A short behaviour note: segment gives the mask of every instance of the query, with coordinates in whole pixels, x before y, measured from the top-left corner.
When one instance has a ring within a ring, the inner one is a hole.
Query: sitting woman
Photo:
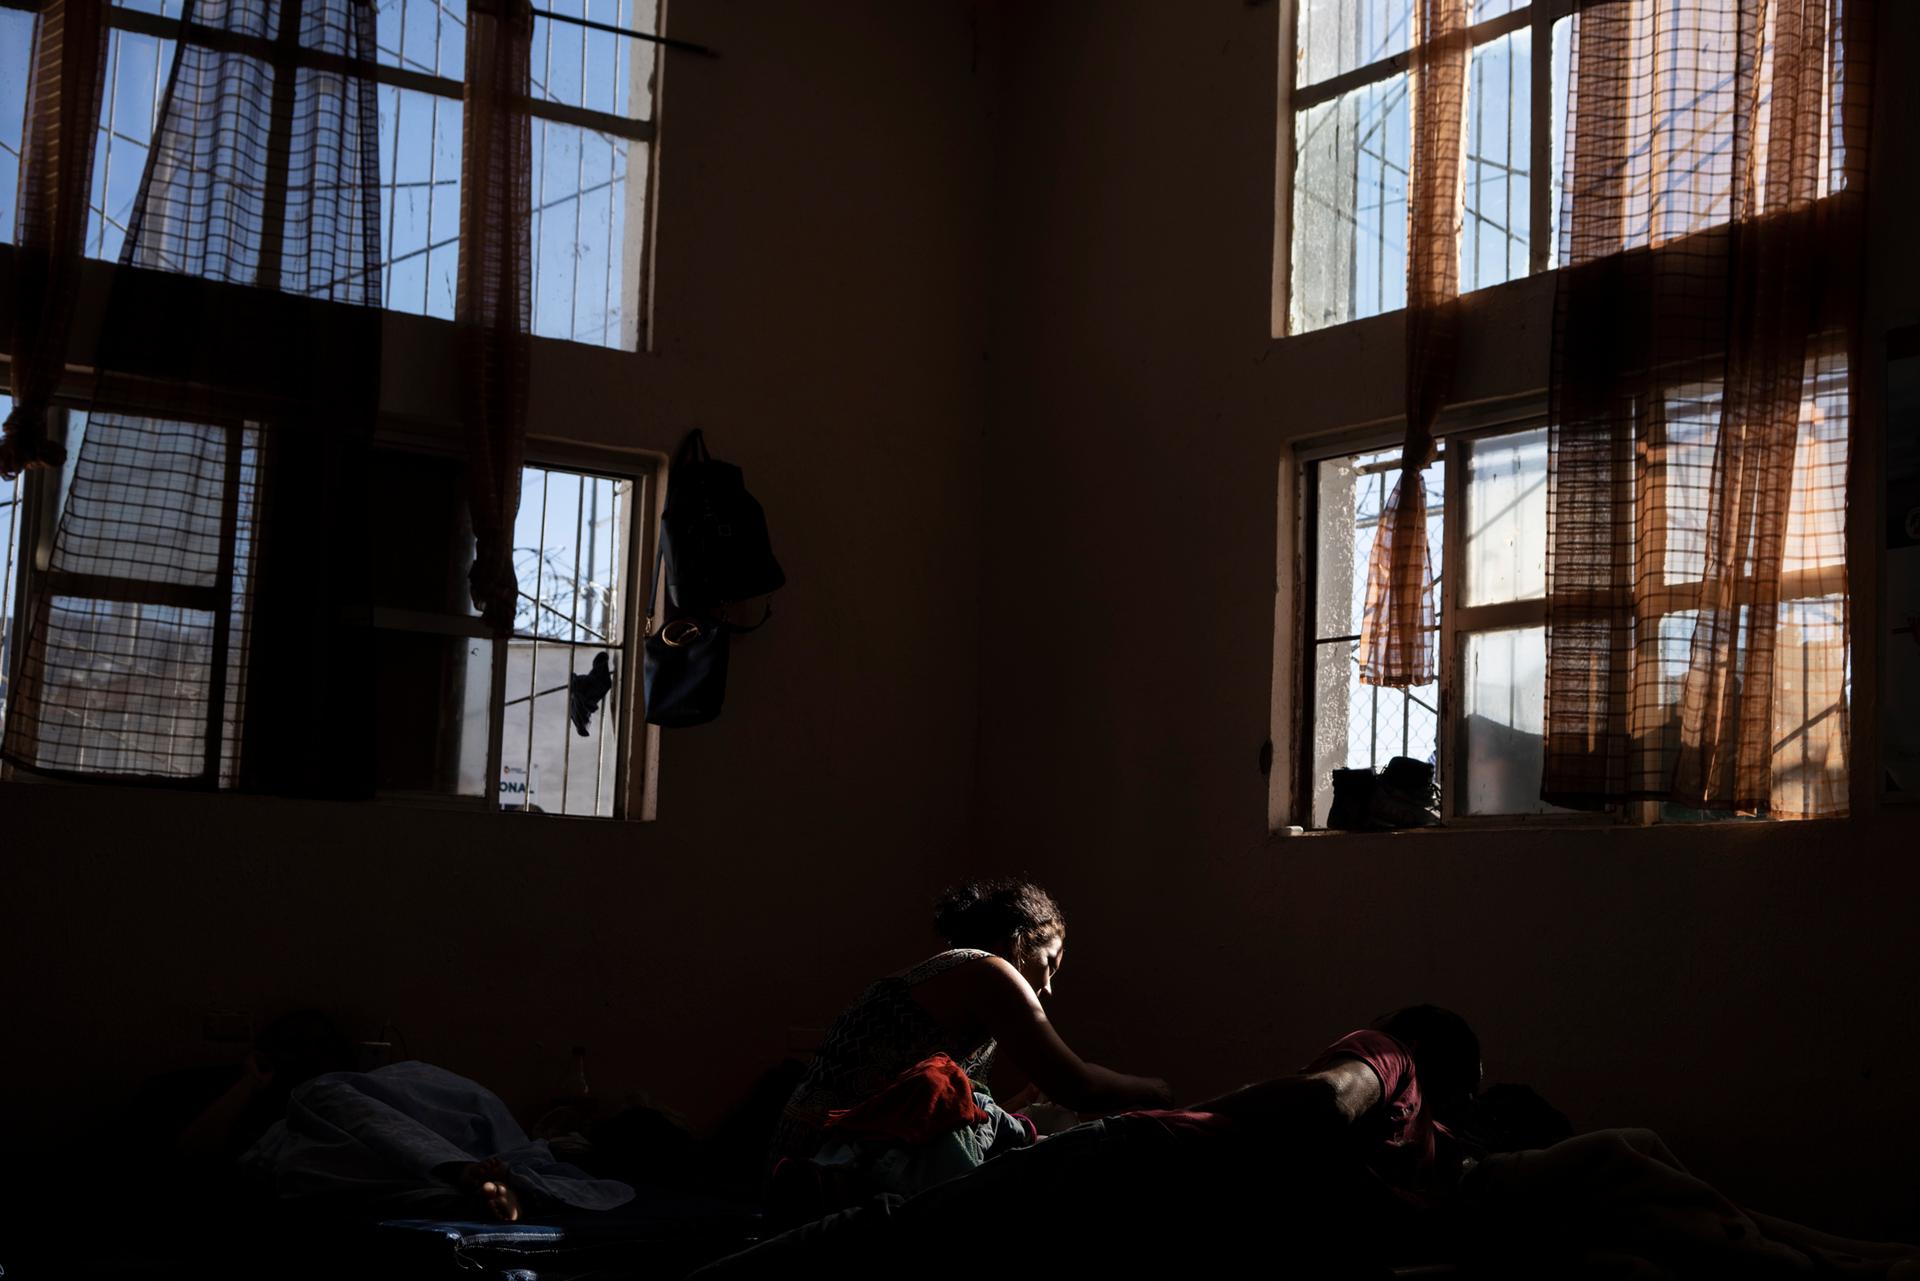
[[[790,1097],[773,1142],[773,1160],[811,1158],[820,1150],[834,1118],[875,1098],[920,1064],[940,1054],[952,1059],[977,1087],[993,1063],[999,1082],[1016,1078],[1013,1092],[1028,1098],[1039,1092],[1073,1111],[1098,1114],[1168,1102],[1171,1093],[1164,1081],[1121,1074],[1083,1061],[1060,1038],[1040,1005],[1061,965],[1065,935],[1064,916],[1050,895],[1037,885],[1017,880],[974,881],[946,893],[936,905],[935,926],[951,947],[911,968],[876,982],[831,1025],[806,1076]]]

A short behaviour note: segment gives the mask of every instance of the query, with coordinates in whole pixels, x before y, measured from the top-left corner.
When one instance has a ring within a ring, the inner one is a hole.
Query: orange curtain
[[[1406,340],[1406,433],[1399,477],[1385,507],[1369,560],[1367,592],[1358,648],[1359,680],[1377,686],[1408,687],[1432,683],[1437,673],[1437,638],[1431,554],[1427,538],[1427,503],[1421,472],[1432,457],[1434,424],[1450,393],[1456,349],[1467,0],[1415,0],[1410,93],[1411,98]]]
[[[498,632],[511,630],[518,590],[512,555],[513,528],[518,508],[526,426],[531,315],[530,208],[531,125],[528,110],[533,12],[528,0],[475,0],[470,6],[464,122],[465,161],[456,311],[463,362],[470,505],[477,553],[469,578],[474,603]]]
[[[1848,620],[1845,522],[1851,361],[1857,308],[1871,43],[1856,0],[1601,0],[1575,18],[1550,403],[1546,800],[1591,808],[1631,800],[1670,800],[1700,809],[1803,817],[1846,813]]]
[[[0,478],[12,478],[28,467],[60,464],[65,452],[46,436],[46,414],[65,363],[82,258],[106,43],[103,0],[48,0],[37,16],[22,161],[15,274],[17,318],[10,370],[13,409],[0,436]]]

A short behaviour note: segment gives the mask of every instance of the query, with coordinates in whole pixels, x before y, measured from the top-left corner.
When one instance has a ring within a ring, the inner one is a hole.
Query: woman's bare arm
[[[1165,1081],[1119,1073],[1080,1059],[1056,1032],[1028,982],[1006,961],[995,957],[951,971],[957,982],[966,984],[963,994],[973,1016],[999,1044],[999,1053],[1032,1085],[1055,1103],[1079,1113],[1098,1114],[1134,1107],[1165,1106],[1172,1098]]]

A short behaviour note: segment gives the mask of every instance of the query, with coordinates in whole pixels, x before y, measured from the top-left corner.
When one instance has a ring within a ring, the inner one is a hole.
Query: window
[[[1544,740],[1547,508],[1547,430],[1536,429],[1465,438],[1460,442],[1458,466],[1463,482],[1451,541],[1459,545],[1457,589],[1448,594],[1452,617],[1442,655],[1456,658],[1459,714],[1454,729],[1459,778],[1449,793],[1452,813],[1467,815],[1540,813],[1552,809],[1538,799]]]
[[[1291,100],[1292,188],[1288,331],[1303,332],[1399,309],[1405,305],[1407,186],[1410,159],[1408,58],[1413,30],[1413,0],[1297,0]],[[1560,135],[1554,104],[1564,104],[1566,23],[1553,24],[1565,0],[1470,0],[1460,273],[1462,291],[1503,283],[1547,266],[1553,228],[1550,190],[1535,175],[1559,170],[1551,143]],[[1533,54],[1552,40],[1554,76],[1536,75]]]
[[[1568,814],[1541,801],[1546,676],[1547,431],[1537,418],[1449,432],[1427,471],[1429,544],[1436,569],[1439,681],[1405,691],[1361,684],[1356,656],[1372,540],[1399,467],[1399,449],[1301,451],[1309,661],[1303,663],[1298,792],[1307,824],[1325,826],[1336,768],[1378,768],[1397,755],[1434,765],[1445,819]],[[1638,566],[1632,659],[1657,675],[1641,684],[1630,712],[1636,792],[1656,798],[1666,790],[1679,750],[1679,706],[1689,667],[1706,553],[1697,491],[1710,483],[1721,390],[1707,383],[1681,383],[1644,412],[1632,471],[1637,517],[1633,546],[1619,550]],[[1824,351],[1811,358],[1795,455],[1787,533],[1800,558],[1786,563],[1777,606],[1772,752],[1789,789],[1799,767],[1811,777],[1843,750],[1852,673],[1798,655],[1823,653],[1847,627],[1847,597],[1836,588],[1845,559],[1845,510],[1833,501],[1847,454],[1847,384],[1844,358]],[[1652,799],[1620,806],[1616,819],[1643,822],[1735,817]]]
[[[1815,787],[1814,777],[1848,750],[1844,723],[1851,696],[1844,501],[1850,415],[1845,357],[1826,350],[1808,358],[1792,472],[1792,488],[1783,536],[1792,553],[1785,559],[1771,625],[1775,631],[1772,753],[1779,802],[1791,810],[1795,790]],[[1719,428],[1721,388],[1711,382],[1675,385],[1647,416],[1638,494],[1649,513],[1634,551],[1643,588],[1635,621],[1636,661],[1651,663],[1659,675],[1652,695],[1638,698],[1631,712],[1642,785],[1653,791],[1670,775],[1679,747],[1678,705],[1684,691],[1702,578],[1706,570],[1706,535],[1697,494],[1712,482],[1714,432]],[[1706,814],[1658,801],[1661,818],[1732,817],[1721,813]],[[1759,621],[1750,602],[1741,606],[1742,652]],[[1827,655],[1838,646],[1848,657],[1837,669]]]
[[[621,688],[636,669],[626,639],[634,623],[625,615],[636,592],[627,581],[636,492],[633,480],[550,468],[528,468],[524,476],[522,505],[516,522],[515,557],[522,599],[513,637],[507,644],[505,694],[500,711],[503,740],[499,784],[502,807],[565,813],[611,814],[621,753],[621,702],[607,691]]]
[[[532,56],[532,331],[537,335],[626,350],[637,349],[642,336],[656,45],[618,32],[656,33],[658,0],[553,0],[535,20]],[[448,319],[453,315],[458,254],[466,0],[379,0],[375,17],[381,201],[379,238],[383,303],[392,310]],[[117,0],[110,12],[86,251],[92,257],[114,261],[120,252],[165,94],[183,0]],[[11,239],[33,22],[30,11],[0,7],[0,233]]]
[[[643,321],[642,293],[657,46],[582,24],[536,16],[533,41],[533,333],[629,350],[637,347]],[[558,14],[651,34],[657,32],[658,0],[554,0],[541,6]]]
[[[465,587],[474,547],[465,516],[462,462],[442,455],[384,450],[376,468],[377,547],[383,549],[375,583],[376,667],[382,728],[375,784],[384,794],[464,798],[510,810],[605,817],[624,815],[631,699],[633,609],[639,584],[632,579],[644,476],[541,465],[526,466],[514,540],[521,603],[511,638],[494,639],[474,612]]]
[[[37,767],[53,772],[159,777],[231,788],[238,781],[250,646],[262,644],[249,630],[260,429],[253,424],[164,424],[68,409],[54,413],[70,451],[64,472],[32,472],[0,486],[0,531],[7,539],[0,569],[0,714],[32,714],[38,721]],[[378,794],[564,815],[626,817],[634,719],[639,715],[634,644],[647,470],[528,464],[514,542],[522,605],[511,638],[492,638],[472,607],[466,583],[474,552],[460,458],[382,446],[372,469],[373,702],[379,725],[373,774]],[[50,645],[83,647],[92,657],[76,680],[45,681],[27,706],[10,707],[28,600],[43,601]],[[162,514],[163,539],[114,499],[116,470],[157,466],[184,488],[147,494],[179,499],[190,515]],[[80,475],[78,445],[90,431],[115,445]],[[65,557],[52,559],[52,529],[72,504]],[[154,441],[172,452],[157,460]]]
[[[11,520],[8,654],[9,692],[31,685],[29,696],[8,699],[7,716],[32,718],[35,767],[53,772],[152,777],[230,787],[236,780],[248,647],[260,428],[251,422],[157,420],[95,407],[93,414],[58,408],[51,416],[68,449],[65,469],[26,473],[14,486],[16,514],[45,509],[45,518]],[[39,671],[14,669],[28,612],[45,632],[47,651],[88,654],[83,668],[51,663]],[[56,556],[50,534],[62,518],[69,526],[67,542]],[[80,442],[87,436],[100,442],[87,463],[80,463]],[[130,491],[129,477],[145,478]]]
[[[1338,454],[1307,463],[1305,477],[1311,547],[1313,652],[1302,758],[1311,824],[1324,827],[1332,798],[1331,770],[1379,767],[1396,755],[1434,765],[1445,817],[1542,813],[1551,809],[1538,800],[1544,734],[1546,497],[1547,430],[1538,425],[1451,434],[1423,475],[1428,494],[1428,541],[1433,554],[1440,671],[1436,684],[1403,690],[1360,683],[1357,650],[1373,536],[1400,466],[1398,449]]]
[[[1438,685],[1399,690],[1360,684],[1357,656],[1370,553],[1383,510],[1398,472],[1398,449],[1334,457],[1307,465],[1308,526],[1316,531],[1314,577],[1309,591],[1311,636],[1307,707],[1314,709],[1304,737],[1311,786],[1302,794],[1310,798],[1313,825],[1324,825],[1332,798],[1331,770],[1342,768],[1378,768],[1397,755],[1440,765],[1440,702]],[[1429,545],[1437,550],[1443,544],[1439,519],[1445,494],[1444,455],[1422,473],[1429,496]]]
[[[537,7],[532,45],[532,333],[633,351],[640,339],[656,45],[608,29],[656,33],[658,0],[555,0]],[[444,317],[452,316],[457,265],[466,0],[379,0],[377,25],[381,150],[383,296],[392,309]]]
[[[1294,0],[1290,128],[1280,129],[1282,170],[1292,174],[1287,272],[1287,332],[1300,333],[1392,311],[1405,305],[1410,58],[1415,0]],[[1580,20],[1578,0],[1469,0],[1459,261],[1462,292],[1504,283],[1558,264],[1571,53]],[[1630,12],[1634,41],[1676,50],[1661,87],[1626,119],[1625,200],[1636,213],[1621,230],[1620,249],[1665,243],[1726,221],[1732,211],[1732,149],[1711,143],[1734,113],[1740,48],[1733,23],[1689,6],[1637,0]],[[1770,60],[1759,69],[1758,118],[1765,122],[1772,95]],[[1834,156],[1845,147],[1841,121],[1824,118],[1822,136]],[[1841,169],[1823,163],[1818,180],[1825,195]]]

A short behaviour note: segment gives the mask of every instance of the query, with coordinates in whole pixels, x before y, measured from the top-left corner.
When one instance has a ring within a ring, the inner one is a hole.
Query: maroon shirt
[[[1367,1066],[1380,1081],[1381,1105],[1361,1119],[1368,1168],[1398,1194],[1422,1204],[1432,1199],[1435,1190],[1436,1137],[1446,1132],[1428,1112],[1420,1091],[1413,1057],[1404,1045],[1384,1032],[1363,1028],[1335,1041],[1303,1070],[1308,1073],[1324,1071],[1345,1060],[1357,1060]]]
[[[1404,1045],[1385,1033],[1364,1028],[1338,1039],[1301,1070],[1307,1074],[1324,1071],[1343,1061],[1356,1060],[1366,1065],[1380,1081],[1381,1103],[1359,1121],[1367,1168],[1397,1194],[1419,1205],[1430,1202],[1436,1191],[1436,1137],[1447,1132],[1428,1114],[1419,1087],[1413,1057]],[[1231,1118],[1216,1113],[1187,1110],[1156,1110],[1133,1113],[1157,1121],[1183,1142],[1237,1136],[1241,1129]]]

